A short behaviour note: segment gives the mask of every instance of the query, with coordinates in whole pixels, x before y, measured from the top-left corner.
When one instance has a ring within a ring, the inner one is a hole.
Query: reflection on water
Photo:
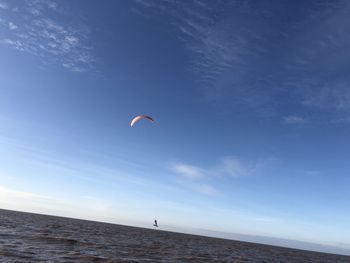
[[[10,211],[0,209],[0,262],[7,262],[333,262],[350,262],[350,257],[283,248],[271,246],[190,235],[182,234],[102,223],[34,214]]]

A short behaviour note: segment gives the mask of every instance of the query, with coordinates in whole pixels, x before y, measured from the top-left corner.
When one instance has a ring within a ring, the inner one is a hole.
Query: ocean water
[[[0,262],[267,262],[350,262],[350,257],[292,249],[214,238],[213,238],[133,227],[66,218],[11,211],[0,209]]]

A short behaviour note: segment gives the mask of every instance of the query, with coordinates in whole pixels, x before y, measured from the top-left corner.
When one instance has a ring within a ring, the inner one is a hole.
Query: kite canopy
[[[135,117],[131,122],[130,126],[132,127],[135,123],[144,118],[144,119],[148,119],[149,121],[154,122],[154,119],[152,117],[145,115],[139,115]]]

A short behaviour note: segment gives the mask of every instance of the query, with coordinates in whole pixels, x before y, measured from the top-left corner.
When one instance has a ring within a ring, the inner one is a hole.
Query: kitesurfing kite
[[[139,115],[134,118],[133,119],[130,124],[131,127],[137,122],[142,119],[147,119],[152,122],[156,121],[151,117],[146,115]]]

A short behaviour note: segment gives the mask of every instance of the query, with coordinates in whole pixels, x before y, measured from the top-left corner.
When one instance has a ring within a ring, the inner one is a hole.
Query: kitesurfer
[[[158,224],[156,219],[155,218],[153,226],[154,225],[156,227],[158,227]]]

